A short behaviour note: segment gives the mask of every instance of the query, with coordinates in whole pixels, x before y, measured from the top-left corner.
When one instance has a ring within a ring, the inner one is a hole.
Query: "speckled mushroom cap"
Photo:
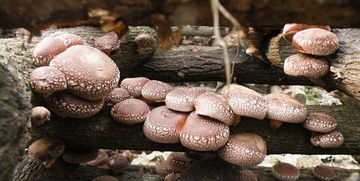
[[[87,43],[79,36],[74,34],[63,32],[56,32],[51,35],[41,40],[36,46],[33,53],[33,58],[35,62],[35,65],[40,66],[44,66],[49,65],[49,63],[53,57],[59,54],[64,51],[69,47],[75,45],[84,45]]]
[[[150,80],[144,85],[141,91],[142,96],[146,99],[157,102],[162,101],[164,101],[167,94],[172,90],[172,86],[164,82],[156,80]]]
[[[322,165],[321,165],[314,167],[312,171],[315,177],[322,181],[330,181],[334,179],[335,179],[336,175],[335,171],[330,167]]]
[[[95,47],[102,51],[108,55],[113,51],[119,48],[120,46],[120,42],[118,36],[115,32],[112,31],[103,36],[99,37],[95,39]]]
[[[72,151],[67,150],[63,153],[62,158],[65,162],[76,164],[85,163],[93,160],[96,159],[96,158],[98,154],[98,149],[93,149],[89,150],[70,150]]]
[[[225,145],[229,138],[229,127],[222,123],[216,121],[210,118],[204,117],[199,115],[193,112],[187,118],[183,127],[180,132],[180,140],[182,145],[190,149],[198,151],[212,151],[216,150]]]
[[[293,76],[302,76],[316,78],[322,77],[326,75],[328,73],[329,69],[329,64],[325,57],[319,57],[311,56],[299,53],[300,54],[295,54],[290,56],[285,59],[284,63],[284,67],[283,67],[285,74]]]
[[[289,23],[284,26],[282,34],[284,39],[285,39],[290,42],[291,42],[294,35],[296,33],[303,30],[311,28],[318,28],[323,29],[329,31],[331,30],[329,26],[321,25],[311,25],[305,24]]]
[[[307,118],[303,123],[303,126],[307,129],[316,132],[328,133],[336,129],[337,125],[337,123],[335,119],[331,116],[327,114],[318,112],[314,112],[312,113],[308,113]]]
[[[213,93],[204,93],[196,97],[194,104],[195,110],[197,114],[210,117],[220,121],[225,124],[230,126],[233,122],[234,118],[234,114],[229,105],[227,101],[223,96]]]
[[[271,170],[273,176],[279,180],[282,181],[296,181],[300,176],[300,172],[298,168],[290,164],[286,163],[281,163],[281,162],[274,165]]]
[[[167,160],[169,162],[170,166],[174,168],[176,170],[180,172],[185,169],[190,165],[192,160],[188,158],[185,154],[186,153],[180,152],[173,152],[168,155]]]
[[[279,93],[272,93],[265,96],[265,100],[267,101],[268,105],[268,111],[266,117],[270,119],[275,120],[291,123],[299,123],[304,122],[307,116],[307,111],[306,107],[294,99],[289,96],[285,94]]]
[[[238,115],[250,117],[262,120],[263,119],[265,118],[267,111],[267,104],[263,96],[257,92],[246,87],[239,85],[235,84],[231,84],[229,88],[225,87],[222,89],[221,94],[225,97],[227,97],[228,102],[231,108],[234,112],[234,113]]]
[[[260,164],[264,159],[266,155],[266,142],[259,136],[255,134],[251,133],[242,133],[240,134],[231,135],[227,143],[220,149],[218,151],[219,156],[229,163],[235,164],[241,166],[254,166]]]
[[[329,31],[317,28],[311,28],[304,30],[300,31],[294,35],[292,41],[292,45],[295,50],[300,52],[302,53],[321,56],[324,56],[332,54],[338,49],[339,45],[339,40],[335,34]]]
[[[335,131],[328,133],[324,134],[320,134],[312,136],[310,140],[312,144],[312,145],[317,146],[324,148],[333,148],[338,147],[342,145],[344,141],[344,138],[341,132],[336,130]]]
[[[140,97],[141,95],[141,91],[144,85],[149,81],[151,81],[147,78],[143,77],[136,77],[132,78],[126,78],[122,80],[120,86],[128,91],[130,94],[131,95],[135,97]]]
[[[44,66],[45,67],[40,67],[35,69],[30,75],[30,85],[33,91],[40,93],[46,96],[47,96],[55,92],[65,90],[67,87],[67,83],[65,77],[65,76],[62,72],[55,68],[54,67]]]
[[[95,178],[92,179],[92,181],[118,181],[120,180],[115,177],[107,175],[103,175],[105,176],[99,176]]]
[[[151,111],[146,119],[143,127],[143,131],[146,137],[151,140],[155,142],[162,143],[175,143],[179,142],[179,138],[180,130],[181,130],[188,115],[188,114],[184,113],[176,112],[169,109],[165,106],[161,106],[156,108]]]
[[[123,88],[116,88],[114,89],[108,94],[106,98],[105,97],[106,102],[117,103],[130,98],[131,96],[127,90]]]
[[[149,106],[143,101],[138,99],[127,99],[125,100],[120,102],[114,105],[112,109],[111,110],[111,115],[114,120],[120,123],[126,124],[130,124],[130,125],[142,122],[145,120],[150,110]]]
[[[166,96],[165,100],[166,106],[170,109],[177,111],[186,112],[190,112],[194,110],[194,101],[196,97],[206,92],[207,91],[203,88],[197,87],[190,88],[182,87],[178,87],[169,92]]]
[[[96,100],[104,98],[117,86],[120,76],[120,72],[116,64],[105,54],[99,50],[95,48],[89,46],[79,45],[75,45],[77,46],[72,46],[53,58],[50,63],[50,66],[54,67],[64,73],[67,81],[68,91],[82,98],[89,100]]]
[[[62,117],[81,118],[87,118],[92,116],[99,112],[103,106],[104,100],[96,100],[92,101],[79,98],[69,93],[65,92],[60,92],[52,95],[46,98],[45,100],[47,107],[50,110],[58,115]]]
[[[50,120],[51,116],[51,115],[50,111],[46,108],[42,106],[37,106],[33,108],[32,107],[31,116],[31,122],[32,126],[39,126],[45,123],[45,122]]]
[[[114,154],[116,155],[112,155],[109,159],[108,163],[107,164],[110,168],[117,169],[121,169],[125,168],[131,164],[131,163],[126,157],[121,154]]]
[[[258,181],[256,174],[250,170],[242,170],[244,171],[240,171],[240,181]]]
[[[65,146],[63,142],[59,140],[50,138],[42,138],[38,140],[37,140],[30,145],[27,152],[30,158],[39,160],[44,161],[54,160],[62,154],[65,148]]]

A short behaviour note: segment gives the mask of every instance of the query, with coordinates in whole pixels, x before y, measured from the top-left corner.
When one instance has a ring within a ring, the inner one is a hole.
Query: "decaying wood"
[[[40,161],[29,158],[31,157],[25,156],[21,162],[20,161],[14,170],[14,175],[13,173],[12,181],[38,181],[46,174],[48,170]]]

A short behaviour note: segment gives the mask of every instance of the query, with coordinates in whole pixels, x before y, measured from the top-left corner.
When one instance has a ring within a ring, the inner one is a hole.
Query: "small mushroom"
[[[272,93],[265,96],[265,100],[267,101],[268,105],[268,110],[267,115],[266,117],[273,120],[281,121],[291,123],[299,123],[304,122],[307,116],[307,111],[306,107],[294,99],[287,95],[282,93]]]
[[[149,139],[155,142],[162,143],[175,143],[179,142],[180,129],[181,130],[182,129],[186,119],[188,115],[184,113],[176,112],[169,109],[165,106],[160,106],[160,107],[153,109],[149,114],[145,121],[143,128],[144,135]]]
[[[197,96],[194,102],[194,106],[197,114],[210,117],[220,121],[228,126],[232,124],[234,119],[234,114],[229,105],[227,101],[223,96],[213,93],[204,93],[198,96]]]
[[[300,52],[302,53],[321,56],[326,56],[332,54],[338,49],[339,45],[339,40],[335,34],[329,31],[317,28],[311,28],[304,30],[300,31],[294,35],[292,41],[292,45],[295,50]]]
[[[97,48],[108,55],[113,51],[119,48],[120,46],[120,42],[118,36],[115,32],[112,31],[103,36],[99,37],[95,39],[95,47]]]
[[[274,165],[271,170],[273,176],[277,179],[281,181],[296,181],[300,176],[300,172],[298,168],[290,164],[286,163],[281,163],[281,162]]]
[[[312,136],[310,140],[312,144],[312,145],[317,146],[324,148],[333,148],[338,147],[342,145],[344,141],[344,138],[341,132],[336,130],[329,133],[324,134],[320,134]]]
[[[227,143],[220,149],[218,151],[219,156],[227,162],[241,166],[254,166],[260,164],[264,159],[266,155],[267,148],[266,147],[266,142],[259,136],[255,134],[251,133],[243,133],[239,134],[231,135]]]
[[[164,160],[161,160],[161,161],[157,163],[155,167],[156,173],[163,177],[171,173],[175,172],[175,169],[170,165],[168,161]]]
[[[177,111],[186,112],[190,112],[194,110],[194,101],[196,97],[206,92],[207,91],[203,88],[193,87],[194,88],[178,87],[169,92],[166,96],[165,100],[166,106],[170,109]]]
[[[118,154],[114,155],[110,157],[108,162],[107,164],[110,168],[115,169],[123,169],[130,165],[131,163],[131,161],[126,158],[126,157],[121,154]]]
[[[44,166],[48,167],[52,166],[52,165],[56,158],[60,156],[63,152],[65,148],[65,146],[63,142],[59,140],[50,138],[42,138],[38,140],[37,140],[30,145],[27,151],[27,153],[30,158],[42,161]]]
[[[324,76],[328,73],[329,69],[329,64],[326,58],[327,57],[319,57],[311,56],[299,53],[290,56],[285,59],[284,64],[284,70],[285,74],[293,76],[302,76],[314,78],[319,78]]]
[[[335,130],[337,126],[337,123],[335,119],[331,116],[327,114],[318,112],[314,112],[312,113],[308,113],[307,118],[303,123],[303,126],[307,129],[315,132],[328,133]]]
[[[102,165],[107,164],[107,163],[109,160],[108,154],[107,154],[105,150],[101,149],[98,152],[97,157],[93,160],[86,162],[86,164],[91,166],[95,166],[97,167]]]
[[[109,102],[115,104],[119,102],[123,101],[130,98],[131,96],[127,90],[123,88],[116,88],[112,90],[106,98],[105,97],[106,102]]]
[[[312,171],[315,177],[322,181],[330,181],[334,179],[335,179],[336,175],[335,171],[330,167],[326,166],[323,166],[322,165],[314,167]]]
[[[285,39],[290,42],[291,42],[294,35],[296,33],[303,30],[311,28],[318,28],[323,29],[329,31],[331,30],[329,26],[323,25],[309,25],[305,24],[289,23],[284,26],[282,34],[284,39]]]
[[[188,158],[185,154],[186,153],[180,152],[173,152],[168,155],[167,160],[169,162],[170,166],[174,168],[177,172],[180,172],[187,168],[191,163],[192,160]]]
[[[64,90],[67,88],[67,83],[65,77],[65,76],[62,72],[55,68],[54,67],[44,66],[45,67],[40,67],[35,69],[30,75],[30,85],[33,91],[40,93],[46,96],[51,95],[52,93]]]
[[[46,108],[42,106],[37,106],[33,108],[32,107],[31,116],[31,125],[34,126],[39,126],[45,123],[45,122],[50,120],[51,115],[50,111]]]
[[[143,86],[150,80],[144,77],[135,77],[133,78],[126,78],[121,81],[120,87],[121,87],[127,90],[130,94],[131,95],[135,97],[140,97],[141,95],[141,91],[143,87]]]
[[[175,173],[171,173],[169,174],[164,177],[164,181],[174,181],[181,176],[179,175],[181,174]]]
[[[166,97],[167,94],[172,90],[172,86],[164,82],[155,80],[150,80],[144,85],[141,91],[141,95],[146,99],[157,102],[164,101]]]
[[[95,48],[89,46],[79,45],[75,45],[77,46],[72,46],[53,58],[50,63],[50,66],[56,68],[62,72],[65,76],[67,81],[67,90],[73,94],[84,99],[91,100],[97,100],[105,98],[118,84],[120,76],[120,72],[117,66],[112,59],[110,59],[107,55]]]
[[[115,177],[107,175],[103,175],[105,176],[99,176],[95,178],[92,179],[92,181],[118,181],[120,180]]]
[[[138,123],[143,122],[146,118],[150,110],[149,106],[143,101],[138,99],[127,99],[125,100],[120,102],[114,105],[112,109],[111,110],[111,115],[114,120],[120,123],[132,125]]]
[[[81,149],[79,150],[67,150],[63,153],[62,157],[65,162],[75,164],[85,163],[96,159],[98,155],[98,151],[100,150],[96,149],[86,150]]]
[[[157,40],[152,36],[148,34],[141,34],[135,37],[135,42],[138,48],[138,51],[142,53],[143,52],[148,48],[152,48],[156,46],[157,42]]]
[[[182,145],[190,149],[198,151],[213,151],[218,149],[225,145],[228,140],[229,136],[229,127],[224,124],[211,119],[210,118],[203,117],[193,112],[187,118],[183,127],[180,132],[180,140]]]
[[[250,170],[242,170],[244,171],[240,171],[240,181],[258,181],[256,174]]]

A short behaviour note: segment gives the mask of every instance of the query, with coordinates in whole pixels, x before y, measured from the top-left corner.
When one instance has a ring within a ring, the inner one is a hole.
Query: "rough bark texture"
[[[21,162],[20,161],[14,170],[12,181],[38,181],[46,174],[48,170],[41,162],[30,158],[31,157],[25,156]]]
[[[66,0],[62,1],[52,0],[29,1],[15,0],[2,0],[0,6],[0,27],[12,27],[17,26],[29,28],[35,31],[39,28],[54,23],[60,25],[64,25],[95,24],[99,21],[89,20],[88,13],[91,9],[100,7],[106,9],[115,14],[118,19],[123,20],[130,25],[151,25],[154,21],[153,15],[165,15],[168,22],[178,25],[212,25],[212,18],[210,5],[209,1],[195,0],[168,0],[164,1],[150,0],[91,0],[79,2],[75,0]],[[360,9],[360,3],[356,1],[346,0],[313,0],[305,1],[299,0],[287,1],[277,0],[269,1],[263,0],[259,1],[243,0],[223,0],[222,3],[236,18],[241,23],[248,26],[263,26],[280,27],[286,23],[291,22],[301,22],[311,24],[327,24],[335,27],[354,27],[360,25],[360,19],[357,15]]]

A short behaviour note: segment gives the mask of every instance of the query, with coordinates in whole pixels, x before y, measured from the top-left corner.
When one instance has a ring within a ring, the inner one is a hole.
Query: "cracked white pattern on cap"
[[[111,110],[111,115],[114,120],[120,123],[126,124],[130,124],[130,125],[142,122],[145,120],[150,110],[149,106],[143,101],[138,99],[126,99],[114,105]]]
[[[156,80],[150,80],[144,85],[141,91],[142,96],[146,99],[152,101],[158,102],[159,101],[164,101],[166,97],[167,94],[172,90],[172,86],[164,82]]]
[[[149,81],[151,81],[147,78],[143,77],[134,77],[132,78],[126,78],[121,81],[120,87],[121,87],[127,90],[132,96],[137,97],[141,96],[141,91],[144,85]]]
[[[334,148],[338,147],[342,145],[344,141],[344,138],[341,132],[340,132],[336,130],[335,131],[328,133],[324,134],[320,134],[312,136],[310,140],[311,142],[314,146],[318,146],[324,148]]]
[[[40,93],[47,96],[55,92],[61,91],[66,89],[67,87],[66,79],[64,74],[56,68],[47,66],[43,66],[43,67],[36,68],[30,75],[30,85],[33,91]]]
[[[207,91],[203,88],[195,87],[191,88],[183,87],[178,87],[169,92],[166,96],[165,100],[166,106],[170,109],[177,111],[186,112],[190,112],[194,110],[194,102],[196,97],[206,92]]]
[[[328,133],[336,129],[337,125],[337,123],[335,119],[331,116],[327,114],[318,112],[314,112],[312,113],[308,113],[307,118],[303,123],[303,125],[306,129],[317,132]]]
[[[299,53],[299,54],[292,55],[286,58],[284,62],[284,67],[283,67],[285,74],[293,76],[301,76],[317,78],[325,76],[328,73],[329,69],[329,64],[326,58],[327,57],[319,57],[311,56]]]
[[[116,88],[112,90],[107,96],[105,100],[108,102],[115,103],[117,103],[130,98],[131,96],[127,90],[123,88]]]

